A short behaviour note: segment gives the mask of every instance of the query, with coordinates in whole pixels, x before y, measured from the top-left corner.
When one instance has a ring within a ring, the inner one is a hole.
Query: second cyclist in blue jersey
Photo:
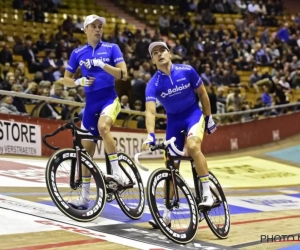
[[[216,125],[212,119],[209,99],[202,80],[192,66],[181,64],[172,64],[171,59],[171,54],[167,46],[164,42],[152,42],[149,47],[149,51],[153,63],[157,66],[157,71],[148,83],[146,89],[146,125],[148,136],[143,145],[143,150],[148,150],[149,145],[154,145],[156,140],[155,137],[155,125],[156,99],[158,99],[165,109],[167,114],[167,121],[166,140],[176,136],[176,145],[178,149],[182,151],[184,149],[185,137],[181,132],[184,129],[187,133],[186,146],[188,153],[194,160],[196,170],[203,187],[203,199],[200,205],[209,207],[213,205],[213,200],[209,185],[208,169],[206,160],[201,150],[201,145],[205,130],[210,134],[216,130]],[[170,213],[166,208],[163,217],[166,224],[170,224]],[[199,95],[203,110],[203,114],[196,99],[195,92]],[[155,226],[154,221],[150,221],[150,225]],[[177,154],[170,149],[172,154],[175,155]]]
[[[70,57],[69,62],[64,75],[64,84],[68,87],[75,87],[79,85],[84,86],[86,101],[82,122],[82,128],[88,130],[91,134],[96,136],[101,135],[103,139],[104,147],[107,153],[112,166],[113,176],[106,174],[106,180],[114,182],[118,185],[124,184],[121,178],[116,146],[115,142],[111,134],[110,130],[118,115],[121,109],[119,100],[115,88],[115,79],[127,80],[127,68],[120,50],[117,44],[102,42],[101,39],[103,32],[103,26],[106,22],[105,18],[94,15],[90,15],[85,18],[83,30],[87,37],[87,44],[73,50]],[[86,209],[89,205],[89,196],[91,173],[83,166],[82,195],[79,200],[71,202],[72,205],[78,208]],[[94,141],[90,140],[85,140],[81,142],[91,157],[93,157],[96,145]],[[78,79],[73,78],[79,66],[81,70],[82,77]]]

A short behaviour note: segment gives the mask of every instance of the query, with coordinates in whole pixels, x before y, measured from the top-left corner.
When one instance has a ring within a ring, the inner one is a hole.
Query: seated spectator
[[[77,91],[77,95],[75,97],[75,101],[80,102],[85,102],[85,96],[84,87],[80,86],[81,87],[78,87]]]
[[[121,105],[122,110],[123,109],[131,110],[129,103],[129,99],[128,96],[124,95],[121,97],[120,103]]]
[[[64,92],[63,93],[64,87],[64,85],[59,82],[59,80],[54,83],[50,92],[50,96],[53,98],[61,99],[65,99]]]
[[[231,107],[236,113],[236,111],[240,111],[242,107],[242,98],[240,96],[240,90],[239,88],[235,88],[233,92],[228,94],[226,100],[226,109],[228,113],[229,107]]]
[[[289,31],[288,27],[289,29],[289,24],[287,23],[285,23],[282,27],[277,33],[277,37],[282,41],[288,43],[290,39],[290,35]]]
[[[42,51],[47,49],[47,44],[46,37],[44,33],[41,33],[39,36],[39,40],[36,41],[36,46],[38,50],[38,51]]]
[[[82,19],[79,17],[78,16],[76,23],[74,25],[74,32],[78,33],[82,33],[83,25]]]
[[[65,66],[63,67],[67,68],[69,60],[68,55],[68,53],[66,52],[62,52],[61,54],[61,58],[56,58],[58,59],[56,63],[57,66]]]
[[[216,114],[217,112],[217,96],[216,94],[213,86],[209,86],[207,91],[210,103],[211,108],[211,112],[212,114]]]
[[[61,120],[62,118],[59,112],[60,111],[57,111],[55,107],[57,105],[54,103],[48,102],[41,108],[40,112],[39,117],[51,119]],[[50,96],[50,92],[47,88],[43,89],[43,90],[41,95],[44,96],[48,97]]]
[[[240,85],[240,78],[238,74],[237,73],[236,67],[235,69],[234,67],[231,73],[229,78],[231,83],[231,85],[229,86],[236,87]]]
[[[33,22],[35,18],[34,13],[34,11],[30,8],[32,7],[27,7],[27,9],[24,13],[23,18],[24,21]]]
[[[25,42],[25,46],[23,52],[22,51],[23,60],[27,63],[28,67],[30,73],[34,73],[42,68],[37,56],[38,51],[35,45],[34,47],[32,44],[32,40],[28,38]]]
[[[51,88],[51,82],[49,81],[43,80],[39,83],[38,92],[40,94],[41,94],[45,88],[49,90],[50,92]]]
[[[17,108],[18,112],[25,114],[27,113],[26,111],[25,104],[25,100],[22,98],[14,96],[13,99],[13,103],[11,104]],[[22,92],[22,86],[19,84],[13,84],[12,87],[12,91],[17,92]]]
[[[45,16],[42,9],[41,5],[37,5],[34,11],[34,20],[35,22],[44,23],[45,21]]]
[[[13,105],[13,98],[10,96],[6,96],[0,106],[0,113],[4,114],[17,115],[27,115],[27,113],[22,113],[17,110],[16,106]]]
[[[71,111],[74,107],[75,109],[75,106],[64,104],[63,103],[61,114],[62,120],[67,120],[71,119],[70,114]],[[68,96],[64,99],[70,101],[75,101],[74,98],[75,97],[69,96]],[[78,117],[78,114],[77,115]]]
[[[297,89],[299,89],[300,87],[300,66],[298,66],[298,68],[296,70],[292,72],[290,76],[291,82],[291,87]]]
[[[237,65],[238,70],[247,70],[247,72],[250,68],[250,64],[247,60],[246,56],[242,56],[241,58],[240,56],[240,59]]]
[[[13,55],[8,45],[4,45],[1,51],[0,52],[0,64],[1,64],[5,65],[3,64],[8,63],[11,65],[13,64]]]
[[[7,74],[6,80],[3,82],[2,87],[3,90],[10,91],[12,90],[12,85],[16,83],[16,81],[15,77],[13,73],[9,74]]]
[[[63,78],[65,70],[65,67],[64,66],[60,66],[57,68],[59,69],[53,72],[53,76],[55,81],[60,80],[58,79]]]
[[[55,53],[51,50],[46,50],[45,52],[45,56],[42,62],[41,67],[44,69],[48,69],[46,68],[53,67],[51,68],[57,69],[58,67],[56,63],[55,57]]]
[[[243,12],[247,10],[247,6],[245,2],[245,0],[235,0],[235,3],[240,10],[240,12]]]
[[[263,92],[261,97],[262,103],[263,106],[268,107],[272,106],[272,102],[273,103],[271,94],[269,92],[269,87],[265,85],[263,85]]]
[[[62,26],[64,31],[68,33],[68,32],[73,31],[74,25],[72,19],[72,18],[69,14],[67,17],[63,22]]]
[[[247,7],[248,7],[248,9],[249,13],[254,14],[260,13],[259,12],[260,8],[259,8],[258,4],[257,4],[252,0],[250,0]]]
[[[212,80],[213,80],[210,68],[208,67],[206,67],[205,70],[205,72],[201,74],[201,77],[205,85],[207,86],[212,84]]]
[[[258,68],[254,67],[256,68],[253,68],[253,73],[250,77],[250,83],[251,87],[253,87],[255,83],[262,79],[260,74],[258,72]]]
[[[159,17],[159,21],[158,23],[160,31],[160,34],[163,36],[168,36],[170,24],[169,16],[168,16],[167,12],[165,12]]]

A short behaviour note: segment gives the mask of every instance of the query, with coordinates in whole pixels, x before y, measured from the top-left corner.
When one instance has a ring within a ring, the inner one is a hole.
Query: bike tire
[[[50,158],[47,163],[45,173],[46,185],[50,196],[52,200],[61,212],[70,218],[76,221],[83,222],[89,222],[94,220],[99,217],[103,210],[105,206],[106,200],[106,188],[102,173],[95,163],[91,160],[89,156],[81,152],[82,165],[83,163],[89,169],[94,180],[97,188],[97,192],[96,199],[93,205],[86,210],[80,210],[76,209],[71,206],[66,202],[58,191],[57,184],[55,180],[56,172],[58,168],[64,161],[69,160],[76,162],[76,153],[75,149],[68,148],[56,151]]]
[[[225,239],[227,238],[230,231],[231,222],[230,217],[230,212],[226,198],[221,185],[217,178],[215,176],[212,172],[209,172],[209,178],[210,182],[212,182],[216,188],[218,192],[222,202],[220,206],[223,206],[224,210],[225,222],[223,227],[219,227],[213,222],[211,217],[210,217],[209,213],[213,208],[209,210],[205,211],[203,211],[203,214],[208,225],[211,230],[214,234],[216,236],[221,239]],[[212,187],[211,190],[212,192]]]
[[[118,152],[118,155],[119,165],[122,165],[122,163],[126,163],[126,165],[130,167],[131,171],[132,171],[137,182],[137,191],[139,196],[138,203],[133,209],[132,204],[133,203],[127,204],[126,205],[126,201],[121,197],[123,193],[119,192],[120,191],[115,192],[115,197],[118,204],[121,210],[130,218],[134,220],[137,220],[141,218],[144,212],[145,208],[145,202],[146,198],[145,197],[144,188],[141,176],[135,164],[128,155],[122,152]]]
[[[187,228],[184,232],[174,232],[171,227],[161,222],[162,218],[159,216],[159,212],[155,197],[156,192],[156,188],[160,180],[166,180],[168,177],[171,181],[171,170],[164,168],[160,168],[153,171],[148,180],[147,187],[147,195],[148,205],[153,218],[156,223],[164,235],[169,239],[176,243],[181,244],[188,244],[193,240],[197,233],[199,220],[197,204],[195,200],[194,196],[188,185],[180,175],[176,173],[176,178],[178,189],[184,190],[184,195],[186,195],[190,212],[191,212],[192,217],[190,220],[189,226]]]

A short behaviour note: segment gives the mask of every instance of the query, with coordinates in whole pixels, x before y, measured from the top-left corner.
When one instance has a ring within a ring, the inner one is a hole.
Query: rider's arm
[[[118,45],[116,44],[114,44],[112,48],[111,57],[115,66],[112,66],[106,63],[102,69],[117,79],[126,80],[127,80],[128,75],[127,71],[127,67],[123,57],[123,55]]]
[[[127,67],[125,63],[126,62],[118,62],[115,67],[107,64],[104,65],[103,70],[105,71],[116,78],[116,79],[127,80],[128,75],[127,71]]]
[[[201,84],[196,90],[197,93],[199,94],[201,103],[203,108],[203,111],[204,115],[208,116],[211,115],[211,108],[209,98],[206,90],[204,84]]]
[[[74,76],[75,75],[67,70],[65,70],[64,77],[64,82],[63,80],[64,86],[68,87],[72,88],[70,87],[74,87],[76,86],[74,81],[75,79],[73,78]]]
[[[154,133],[155,129],[155,123],[156,107],[156,103],[151,101],[150,102],[146,102],[146,126],[147,132],[148,134],[153,133]]]
[[[71,55],[69,59],[68,65],[65,71],[64,76],[64,80],[63,82],[66,87],[75,87],[76,85],[74,81],[75,81],[74,76],[79,66],[78,60],[77,57],[77,53],[76,55],[75,51],[72,51]]]
[[[193,87],[193,88],[196,92],[199,95],[203,110],[203,114],[206,116],[210,116],[211,114],[211,108],[209,98],[206,91],[204,84],[201,78],[195,70],[195,69],[191,67],[189,71],[187,73]]]

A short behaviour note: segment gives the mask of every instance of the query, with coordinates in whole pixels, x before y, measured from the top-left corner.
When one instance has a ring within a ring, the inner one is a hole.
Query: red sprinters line
[[[36,250],[53,248],[60,247],[72,246],[79,245],[94,243],[105,242],[105,240],[99,239],[89,239],[85,240],[82,240],[66,242],[58,243],[54,243],[41,245],[31,246],[22,247],[10,249],[5,249],[8,250]]]
[[[290,215],[292,216],[288,216],[273,218],[257,219],[253,220],[243,221],[231,222],[231,225],[236,225],[247,224],[261,222],[267,221],[280,220],[296,218],[300,218],[300,215]],[[204,226],[199,226],[198,229],[202,229],[207,228],[209,227],[207,226],[202,225]]]

